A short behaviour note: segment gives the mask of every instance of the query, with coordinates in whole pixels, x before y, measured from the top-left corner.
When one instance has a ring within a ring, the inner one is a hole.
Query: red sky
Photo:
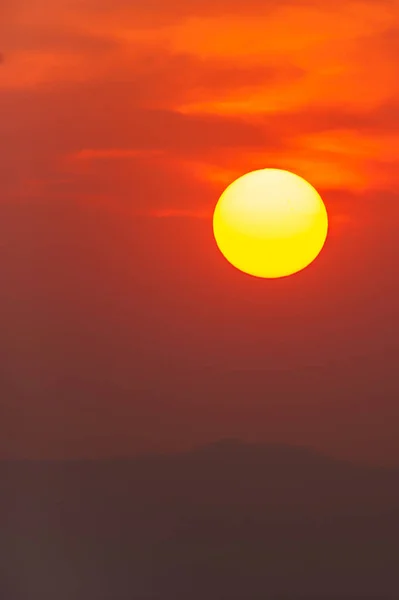
[[[399,2],[392,0],[335,1],[313,0],[151,0],[139,3],[122,0],[0,0],[2,19],[0,26],[0,253],[1,455],[9,457],[101,456],[184,447],[225,437],[307,444],[340,456],[399,463],[398,287],[397,264],[399,257],[398,223],[399,61]],[[270,166],[290,169],[309,180],[322,194],[330,214],[331,232],[324,251],[313,265],[294,277],[277,281],[256,280],[232,269],[218,252],[212,238],[211,212],[224,186],[248,170]]]

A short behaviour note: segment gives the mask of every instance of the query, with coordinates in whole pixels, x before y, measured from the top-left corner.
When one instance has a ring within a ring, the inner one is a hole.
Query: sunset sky
[[[399,0],[303,0],[13,0],[0,0],[0,275],[0,457],[105,456],[180,449],[226,437],[307,445],[340,457],[399,464],[399,277],[399,189]],[[311,267],[292,277],[269,281],[249,277],[231,267],[219,253],[212,236],[212,210],[227,184],[247,171],[267,167],[290,169],[318,188],[330,216],[330,234],[323,252]]]

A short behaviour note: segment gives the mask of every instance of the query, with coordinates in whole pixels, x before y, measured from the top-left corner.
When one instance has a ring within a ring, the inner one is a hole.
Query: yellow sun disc
[[[317,191],[301,177],[287,171],[276,169],[262,169],[244,175],[228,186],[219,199],[214,212],[213,221],[213,229],[216,242],[221,252],[228,261],[239,270],[254,276],[266,278],[276,278],[288,276],[305,268],[318,256],[326,240],[328,228],[328,218],[325,206]]]

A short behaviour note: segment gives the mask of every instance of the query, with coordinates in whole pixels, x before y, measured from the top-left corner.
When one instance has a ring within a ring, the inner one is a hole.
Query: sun
[[[217,245],[224,257],[237,269],[253,276],[264,278],[278,278],[288,276],[300,271],[313,262],[323,247],[328,233],[328,215],[324,204],[318,192],[304,179],[288,171],[276,169],[262,169],[245,174],[228,186],[219,199],[214,212],[213,221],[213,230]]]

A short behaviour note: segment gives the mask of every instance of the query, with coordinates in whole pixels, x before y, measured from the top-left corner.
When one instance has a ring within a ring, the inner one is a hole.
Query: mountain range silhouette
[[[4,600],[207,600],[283,600],[387,599],[399,598],[399,469],[370,467],[333,459],[306,448],[283,445],[254,445],[235,440],[222,440],[185,453],[102,460],[47,461],[4,461],[0,463],[1,494],[0,499],[0,583]]]

